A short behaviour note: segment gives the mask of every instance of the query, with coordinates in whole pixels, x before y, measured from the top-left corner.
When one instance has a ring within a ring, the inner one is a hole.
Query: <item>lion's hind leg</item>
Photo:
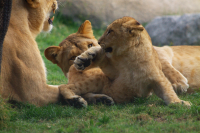
[[[162,70],[165,75],[171,83],[175,92],[178,94],[184,93],[188,91],[187,90],[189,87],[188,80],[177,70],[169,63],[167,61],[165,62],[161,62],[162,66]]]
[[[172,62],[173,52],[171,48],[167,46],[163,46],[165,47],[154,47],[156,51],[158,54],[158,56],[162,66],[162,70],[164,74],[171,83],[175,92],[178,94],[187,92],[187,90],[189,87],[188,80],[177,70],[172,66]]]

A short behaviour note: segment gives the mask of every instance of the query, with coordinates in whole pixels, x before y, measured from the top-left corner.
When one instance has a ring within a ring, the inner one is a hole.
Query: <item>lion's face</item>
[[[53,21],[54,17],[50,18],[50,16],[51,12],[55,13],[56,9],[58,8],[57,1],[55,0],[24,0],[27,5],[28,5],[27,9],[29,13],[29,17],[28,18],[31,25],[31,28],[33,28],[33,30],[37,30],[38,32],[45,31],[50,31],[52,29],[53,25]]]
[[[98,44],[96,39],[94,38],[91,24],[90,22],[86,20],[80,27],[77,33],[72,34],[70,35],[57,46],[53,46],[49,47],[45,50],[45,57],[49,60],[55,64],[56,64],[61,68],[65,75],[67,74],[71,65],[73,65],[73,63],[76,57],[85,51],[89,48],[93,46],[97,46]]]
[[[140,35],[141,31],[145,30],[144,29],[144,27],[138,22],[134,19],[130,17],[123,17],[123,18],[116,20],[108,26],[106,30],[98,42],[101,46],[104,50],[105,49],[106,54],[110,56],[114,54],[115,55],[119,55],[122,53],[120,52],[125,52],[128,47],[129,46],[127,46],[123,44],[127,44],[131,41],[137,40],[137,39]]]

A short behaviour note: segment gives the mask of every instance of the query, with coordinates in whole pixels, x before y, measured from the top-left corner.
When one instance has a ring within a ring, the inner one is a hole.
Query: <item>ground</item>
[[[0,99],[0,132],[50,132],[54,133],[71,132],[137,132],[200,132],[200,93],[195,93],[191,95],[185,94],[180,96],[181,99],[192,102],[193,106],[189,109],[186,107],[175,105],[166,106],[162,100],[153,95],[153,96],[147,99],[137,99],[132,103],[127,104],[110,106],[100,105],[90,105],[86,108],[78,109],[68,106],[56,104],[52,104],[47,106],[38,108],[33,105],[23,104],[18,104],[10,108],[3,104]],[[43,53],[46,47],[53,45],[56,45],[70,34],[76,32],[79,26],[68,19],[59,14],[55,17],[54,28],[51,34],[43,33],[37,37],[37,41],[47,68],[48,74],[48,84],[53,84],[58,85],[67,83],[67,80],[60,69],[45,58]],[[100,30],[96,29],[93,31],[97,39],[104,33],[104,29]]]

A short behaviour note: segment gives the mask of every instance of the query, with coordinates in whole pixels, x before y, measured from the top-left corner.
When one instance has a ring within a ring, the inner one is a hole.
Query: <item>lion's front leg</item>
[[[72,106],[80,108],[78,107],[87,107],[87,102],[80,96],[75,94],[74,91],[75,89],[76,91],[76,88],[74,84],[67,84],[65,85],[60,85],[59,87],[60,93],[64,98],[65,101]]]
[[[90,66],[90,68],[93,67],[99,66],[98,65],[102,60],[102,59],[104,56],[104,50],[99,46],[94,46],[96,47],[92,47],[80,55],[76,57],[75,62],[74,60],[74,65],[77,70],[83,70],[87,67]],[[92,64],[94,65],[91,65]]]

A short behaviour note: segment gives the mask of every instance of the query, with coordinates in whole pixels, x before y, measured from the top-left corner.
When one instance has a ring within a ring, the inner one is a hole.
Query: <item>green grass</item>
[[[200,93],[195,93],[190,95],[189,94],[181,95],[180,98],[184,100],[191,101],[194,105],[189,109],[186,107],[178,105],[174,105],[166,106],[163,101],[154,95],[146,99],[136,99],[134,103],[110,106],[100,105],[89,105],[88,108],[77,109],[69,106],[65,106],[57,104],[53,104],[39,108],[32,105],[20,103],[11,108],[2,101],[0,101],[0,120],[1,128],[0,132],[31,132],[35,133],[46,132],[58,133],[69,132],[117,132],[200,132]],[[55,17],[54,28],[51,34],[43,33],[36,38],[48,71],[48,84],[62,84],[67,83],[67,80],[60,69],[49,61],[45,59],[43,52],[48,46],[57,45],[70,34],[76,32],[79,26],[71,21],[70,19],[65,19],[59,14]],[[104,30],[95,29],[94,33],[97,38],[99,38]]]

